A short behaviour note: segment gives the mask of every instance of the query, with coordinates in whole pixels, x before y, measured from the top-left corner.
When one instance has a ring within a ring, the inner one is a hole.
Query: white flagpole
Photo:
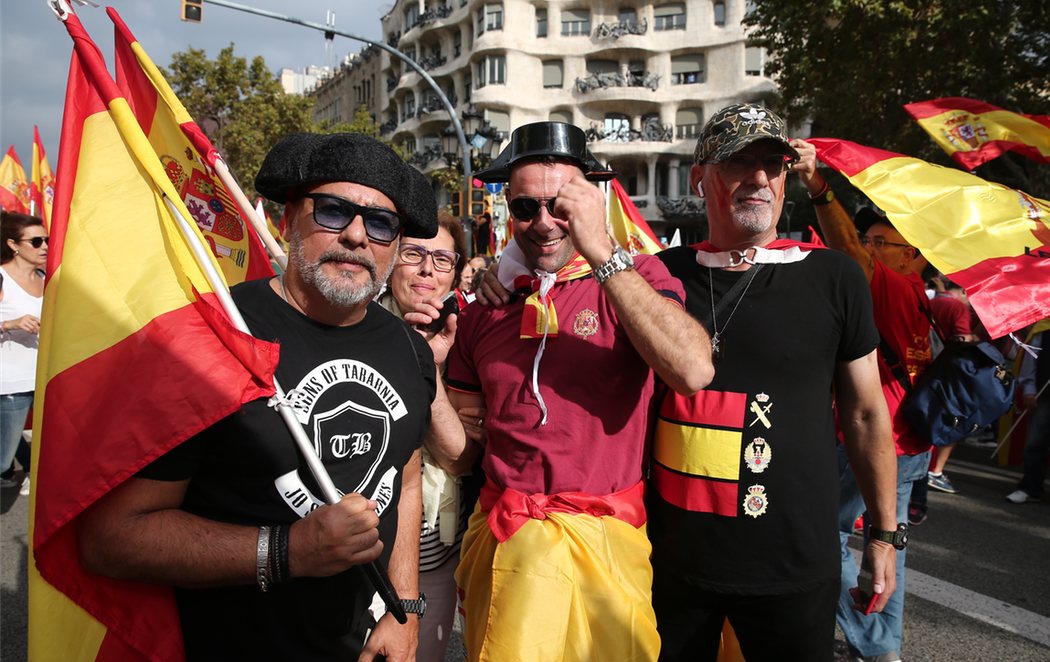
[[[214,168],[220,179],[227,187],[243,214],[249,220],[267,249],[284,271],[287,269],[287,255],[269,232],[264,220],[259,216],[233,177],[223,159],[217,157]]]

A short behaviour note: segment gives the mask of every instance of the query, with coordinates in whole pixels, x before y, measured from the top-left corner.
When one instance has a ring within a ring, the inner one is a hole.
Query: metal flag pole
[[[164,194],[164,200],[176,219],[180,230],[223,308],[237,329],[247,334],[252,335],[206,249],[191,226],[168,196]],[[327,503],[335,505],[341,498],[325,467],[317,455],[289,403],[285,392],[274,375],[275,399],[277,410],[292,436],[312,475],[320,488]],[[386,605],[388,610],[401,625],[407,622],[407,615],[378,559],[362,566],[371,583]]]

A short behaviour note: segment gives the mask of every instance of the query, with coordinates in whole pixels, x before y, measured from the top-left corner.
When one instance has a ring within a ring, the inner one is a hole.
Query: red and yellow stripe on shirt
[[[691,396],[671,393],[662,403],[656,427],[653,448],[652,483],[657,492],[668,502],[680,508],[696,512],[707,512],[736,518],[739,504],[738,492],[743,434],[748,395],[742,393],[711,391],[701,391]]]
[[[1050,117],[1017,113],[980,101],[963,97],[950,97],[904,105],[906,110],[944,151],[963,167],[970,170],[1010,150],[1042,163],[1050,163]]]
[[[171,587],[118,580],[89,573],[80,563],[77,540],[81,513],[143,467],[194,434],[239,409],[242,403],[271,394],[278,348],[237,332],[215,302],[217,296],[176,224],[165,197],[184,215],[188,214],[126,102],[110,78],[99,51],[72,12],[64,20],[74,43],[65,106],[37,372],[30,514],[31,561],[29,565],[29,655],[31,660],[180,660],[183,656],[183,643]]]
[[[885,212],[895,228],[937,268],[966,289],[970,301],[990,335],[995,339],[1050,315],[1050,202],[958,170],[937,166],[918,159],[841,140],[813,138],[819,159],[838,171]]]

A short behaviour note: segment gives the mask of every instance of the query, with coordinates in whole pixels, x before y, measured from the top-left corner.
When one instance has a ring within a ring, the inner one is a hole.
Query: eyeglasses
[[[769,177],[779,177],[790,164],[795,161],[788,156],[781,154],[770,154],[759,157],[740,154],[735,154],[722,161],[716,162],[730,177],[744,177],[761,168]]]
[[[27,239],[20,239],[19,241],[25,242],[30,244],[33,248],[38,249],[43,245],[49,245],[49,236],[37,236]]]
[[[912,245],[901,243],[891,242],[880,236],[873,237],[861,236],[859,237],[860,243],[864,246],[871,244],[877,249],[881,249],[885,246],[893,246],[907,248],[912,248]]]
[[[399,255],[402,262],[411,265],[418,265],[424,262],[427,256],[431,256],[435,271],[448,273],[454,269],[459,260],[460,256],[457,252],[440,249],[430,250],[415,244],[404,244],[400,246]]]
[[[546,208],[551,216],[554,216],[554,211],[557,197],[543,198],[537,198],[522,196],[512,199],[508,204],[509,209],[512,215],[517,219],[523,221],[527,221],[532,219],[539,213],[541,206]]]
[[[313,200],[313,220],[321,227],[332,230],[341,231],[350,225],[356,216],[361,216],[367,237],[372,241],[388,244],[397,238],[401,229],[401,220],[398,214],[391,210],[359,205],[343,198],[327,194],[309,193],[301,197]]]

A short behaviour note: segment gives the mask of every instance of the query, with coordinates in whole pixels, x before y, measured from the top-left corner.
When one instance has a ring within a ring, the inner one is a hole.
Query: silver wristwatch
[[[625,250],[621,247],[617,245],[609,259],[594,270],[595,277],[600,285],[619,272],[634,268],[634,261],[632,256]]]
[[[424,616],[426,609],[426,599],[424,594],[421,592],[419,598],[414,600],[402,599],[400,601],[403,608],[406,614],[417,614],[420,619]]]

